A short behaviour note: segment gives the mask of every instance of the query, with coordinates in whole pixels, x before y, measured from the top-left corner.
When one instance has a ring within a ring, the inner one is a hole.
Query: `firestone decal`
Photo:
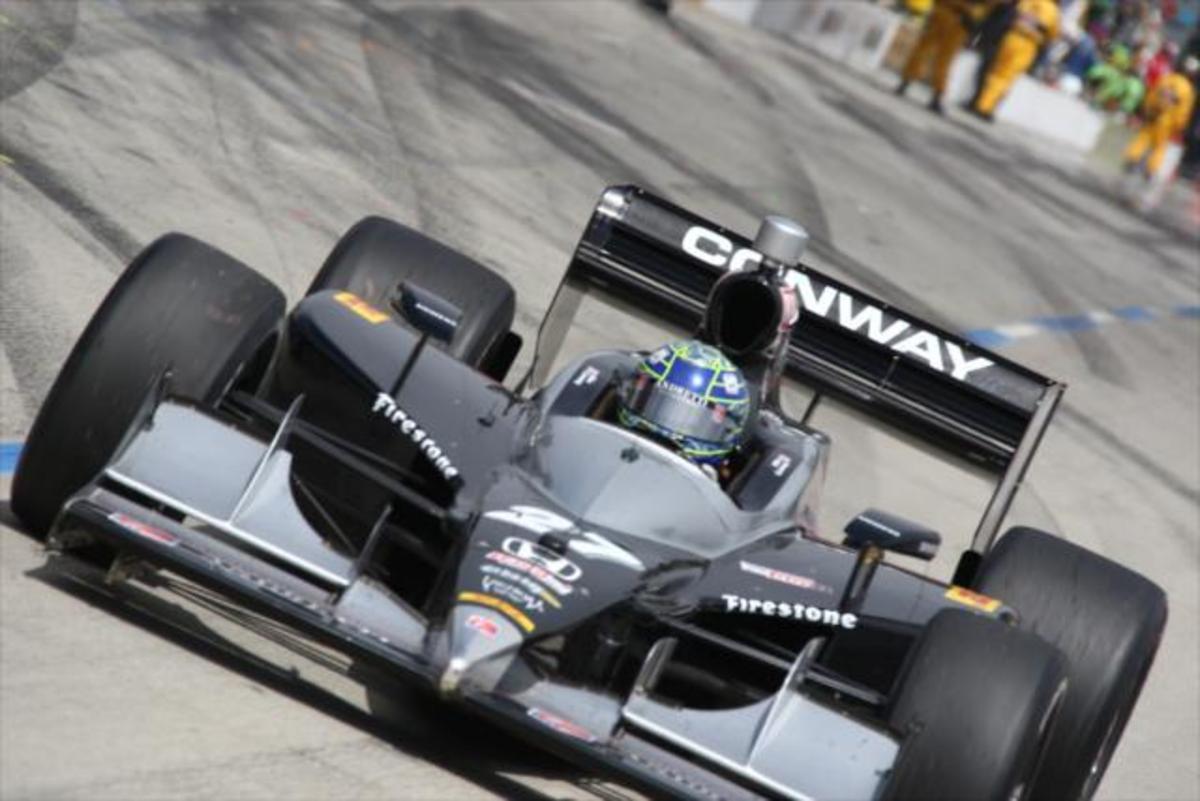
[[[395,425],[418,446],[419,450],[447,480],[454,481],[459,478],[459,472],[433,438],[428,435],[404,410],[399,407],[391,396],[383,392],[379,392],[372,407],[372,411],[382,415]]]
[[[749,599],[731,594],[722,594],[725,605],[724,611],[793,619],[800,621],[850,629],[857,628],[858,616],[851,613],[843,613],[838,610],[790,602],[765,601],[760,599]]]
[[[916,328],[906,320],[894,319],[884,326],[884,311],[832,286],[825,286],[817,293],[808,275],[795,269],[789,269],[783,280],[797,291],[803,309],[820,317],[833,320],[846,329],[857,332],[864,328],[866,337],[895,351],[923,361],[938,372],[948,372],[953,378],[965,381],[969,374],[993,366],[995,362],[983,357],[968,358],[960,345],[945,340],[930,331]],[[761,262],[762,255],[750,248],[734,249],[733,243],[728,237],[700,226],[693,226],[686,232],[681,245],[683,251],[702,262],[734,272],[741,271]]]

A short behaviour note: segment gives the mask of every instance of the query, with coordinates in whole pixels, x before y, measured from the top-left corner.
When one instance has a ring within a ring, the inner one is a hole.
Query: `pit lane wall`
[[[897,53],[906,54],[915,39],[914,28],[899,14],[862,0],[703,0],[704,6],[727,18],[790,38],[856,70],[871,72],[888,67],[897,68]],[[1090,152],[1096,145],[1105,126],[1104,118],[1079,99],[1060,92],[1026,76],[1021,76],[997,111],[998,120],[1083,152]],[[946,99],[953,103],[965,101],[972,94],[978,57],[974,52],[961,52],[953,65]]]

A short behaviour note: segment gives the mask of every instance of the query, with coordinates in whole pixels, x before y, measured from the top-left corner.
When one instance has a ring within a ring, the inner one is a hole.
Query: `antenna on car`
[[[777,271],[798,265],[808,245],[809,235],[805,228],[797,222],[786,217],[775,215],[769,215],[763,219],[753,243],[753,249],[762,254],[763,258],[760,269],[772,269]]]

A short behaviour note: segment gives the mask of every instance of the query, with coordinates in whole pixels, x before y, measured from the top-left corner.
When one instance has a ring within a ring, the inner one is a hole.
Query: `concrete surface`
[[[1200,264],[1195,243],[1123,210],[1082,166],[1057,163],[1053,151],[1013,143],[954,116],[946,121],[806,52],[682,3],[669,21],[628,2],[385,3],[381,2],[0,2],[0,441],[20,440],[75,337],[130,255],[160,232],[176,228],[204,238],[260,269],[296,299],[338,234],[364,214],[385,214],[416,226],[500,270],[519,290],[519,328],[530,334],[601,188],[636,181],[747,233],[767,211],[792,214],[812,230],[814,264],[946,326],[962,330],[1084,310],[1141,305],[1169,308],[1200,303]],[[346,664],[258,620],[235,626],[236,613],[186,586],[129,589],[116,599],[69,564],[51,563],[7,515],[0,532],[0,798],[361,798],[614,797],[613,793],[453,712],[398,692],[383,723],[365,714],[367,699]],[[1159,660],[1099,795],[1104,799],[1200,798],[1200,703],[1197,539],[1200,527],[1200,337],[1196,318],[1168,317],[1022,339],[1005,354],[1072,384],[1011,520],[1053,528],[1154,578],[1171,594],[1171,617]],[[982,489],[831,413],[836,452],[825,524],[833,532],[858,508],[876,504],[941,527],[951,545],[966,540]],[[602,315],[579,332],[588,347],[638,335]]]

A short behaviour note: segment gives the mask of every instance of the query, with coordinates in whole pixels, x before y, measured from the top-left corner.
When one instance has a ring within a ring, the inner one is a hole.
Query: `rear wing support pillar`
[[[569,272],[558,287],[539,329],[533,360],[528,370],[516,387],[516,393],[521,396],[531,387],[539,387],[544,384],[553,365],[587,291],[587,283],[576,280]]]
[[[1005,471],[999,481],[972,539],[971,551],[981,555],[987,553],[994,543],[1003,520],[1007,513],[1065,389],[1063,384],[1052,384],[1041,399]]]

